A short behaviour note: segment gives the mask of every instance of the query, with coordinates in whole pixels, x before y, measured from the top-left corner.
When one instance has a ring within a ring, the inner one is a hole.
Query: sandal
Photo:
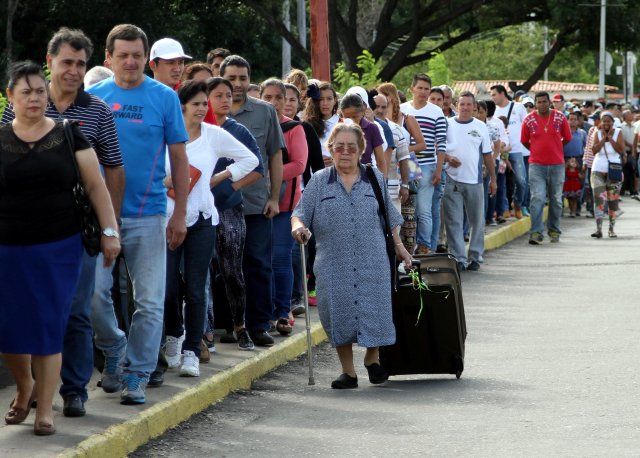
[[[34,424],[34,434],[38,436],[46,436],[54,434],[56,430],[53,424],[43,421],[39,421]]]
[[[282,336],[286,336],[291,334],[292,330],[292,326],[289,323],[289,322],[288,318],[281,318],[277,320],[275,328]]]
[[[25,421],[29,414],[32,406],[33,399],[30,399],[28,405],[26,409],[24,409],[14,406],[15,398],[10,404],[10,409],[5,416],[5,423],[8,425],[15,425],[20,424]]]

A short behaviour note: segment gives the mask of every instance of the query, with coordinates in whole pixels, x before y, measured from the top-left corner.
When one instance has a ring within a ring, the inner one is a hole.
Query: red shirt
[[[527,115],[523,121],[521,129],[521,142],[529,145],[530,152],[529,163],[543,165],[557,165],[564,164],[564,158],[563,141],[567,141],[571,140],[572,136],[568,122],[564,114],[551,108],[549,116],[542,117],[535,111]]]

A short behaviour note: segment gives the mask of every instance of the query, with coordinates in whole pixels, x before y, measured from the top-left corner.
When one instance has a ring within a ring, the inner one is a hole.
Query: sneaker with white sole
[[[128,373],[123,376],[123,382],[124,388],[121,394],[121,404],[128,405],[144,404],[146,402],[145,395],[146,382],[145,378],[141,377],[136,374]]]
[[[169,368],[176,368],[180,366],[181,357],[180,352],[182,344],[183,337],[166,336],[165,350],[165,355]]]
[[[199,377],[200,374],[199,369],[199,357],[192,351],[184,350],[181,357],[182,361],[179,372],[179,375],[183,377]]]
[[[238,349],[244,351],[251,351],[255,349],[255,346],[247,330],[244,328],[237,332],[238,333],[234,332],[234,336],[235,336],[238,342]]]

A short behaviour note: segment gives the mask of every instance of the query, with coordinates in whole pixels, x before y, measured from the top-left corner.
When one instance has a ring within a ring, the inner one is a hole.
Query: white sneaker
[[[182,376],[195,377],[199,377],[199,359],[197,355],[192,351],[185,350],[182,355],[182,364],[180,368],[179,375]]]
[[[176,368],[180,365],[181,357],[180,352],[182,344],[184,337],[177,338],[172,336],[167,336],[165,346],[165,355],[169,368]]]

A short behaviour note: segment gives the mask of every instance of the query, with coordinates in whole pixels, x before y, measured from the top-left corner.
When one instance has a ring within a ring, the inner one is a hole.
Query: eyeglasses
[[[349,144],[341,143],[337,143],[333,145],[333,151],[340,154],[345,152],[345,151],[349,154],[353,154],[358,152],[358,148],[357,144],[353,143],[347,143]]]

